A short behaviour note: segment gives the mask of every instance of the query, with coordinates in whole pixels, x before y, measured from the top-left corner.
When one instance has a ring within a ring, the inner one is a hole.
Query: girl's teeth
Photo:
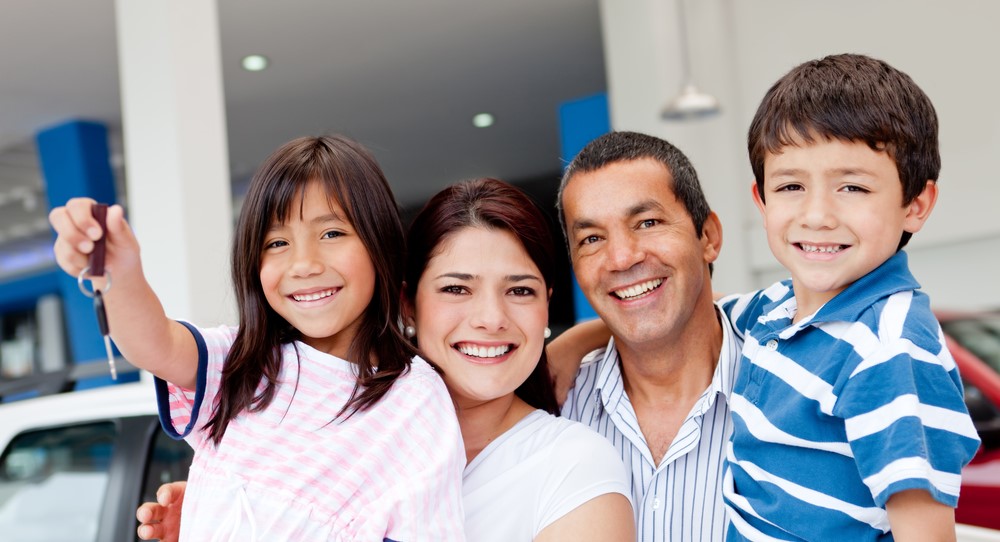
[[[297,295],[292,296],[294,300],[301,302],[318,300],[333,295],[333,290],[328,290],[326,291],[318,292],[309,294]]]

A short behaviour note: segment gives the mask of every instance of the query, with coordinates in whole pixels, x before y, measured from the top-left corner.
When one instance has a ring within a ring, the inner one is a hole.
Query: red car
[[[962,471],[962,484],[959,503],[956,512],[956,522],[1000,530],[1000,313],[966,314],[939,312],[938,317],[944,330],[948,347],[958,366],[965,388],[965,401],[983,444],[972,462]]]

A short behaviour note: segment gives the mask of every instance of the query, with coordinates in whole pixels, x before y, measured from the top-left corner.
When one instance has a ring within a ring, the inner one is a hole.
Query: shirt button
[[[767,349],[772,350],[776,350],[778,346],[778,341],[774,339],[771,339],[766,345]]]
[[[659,509],[661,502],[659,498],[656,498],[653,500],[652,507],[655,510]]]

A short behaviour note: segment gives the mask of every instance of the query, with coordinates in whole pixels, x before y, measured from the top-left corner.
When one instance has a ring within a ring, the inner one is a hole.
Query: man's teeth
[[[626,299],[638,297],[658,287],[664,281],[661,279],[655,279],[620,290],[615,290],[613,293],[621,299]]]
[[[323,290],[325,291],[316,292],[308,294],[292,295],[294,300],[300,302],[313,301],[325,298],[330,296],[334,294],[334,290]]]
[[[843,245],[817,246],[800,243],[800,247],[804,252],[815,253],[835,253],[839,252],[846,247]]]
[[[483,347],[482,346],[468,345],[463,344],[458,346],[458,350],[465,355],[481,358],[493,358],[501,356],[512,350],[510,345]]]

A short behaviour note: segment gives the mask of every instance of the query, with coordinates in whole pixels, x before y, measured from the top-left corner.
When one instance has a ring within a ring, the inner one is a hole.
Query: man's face
[[[685,332],[699,303],[712,303],[709,264],[717,257],[722,237],[714,214],[706,222],[708,235],[699,236],[686,209],[672,191],[673,179],[665,166],[651,158],[611,163],[598,170],[574,175],[564,189],[562,202],[573,267],[580,287],[598,314],[608,326],[618,342],[635,349],[644,345],[655,346],[674,340]]]

